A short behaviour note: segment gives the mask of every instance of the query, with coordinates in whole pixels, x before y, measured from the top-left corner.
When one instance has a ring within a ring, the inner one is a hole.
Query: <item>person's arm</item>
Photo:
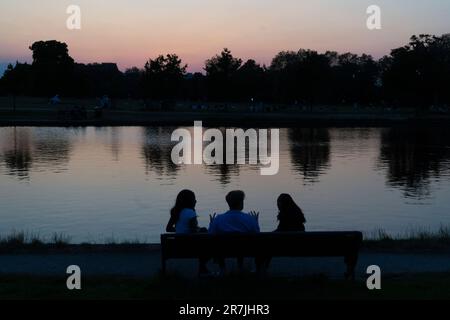
[[[171,216],[168,223],[166,227],[166,232],[173,233],[171,232],[176,232],[175,226],[175,222],[172,216]]]
[[[259,221],[259,212],[252,211],[248,214],[255,220],[253,220],[254,228],[253,228],[255,233],[259,233],[260,232]]]
[[[260,232],[260,228],[258,220],[256,220],[255,223],[255,232],[258,233]]]
[[[211,233],[216,233],[216,220],[214,215],[214,219],[213,217],[212,219],[210,215],[210,222],[208,232]]]
[[[194,217],[189,220],[189,226],[192,233],[196,233],[197,232],[199,228],[198,227],[198,222],[197,217]]]

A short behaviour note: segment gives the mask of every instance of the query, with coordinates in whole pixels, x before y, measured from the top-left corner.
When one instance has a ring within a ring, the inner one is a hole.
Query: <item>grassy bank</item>
[[[301,107],[292,105],[272,104],[253,105],[248,103],[229,103],[197,102],[181,101],[162,106],[160,102],[153,102],[145,106],[143,100],[115,99],[112,110],[106,110],[101,118],[94,118],[94,108],[99,102],[95,99],[65,99],[61,106],[52,106],[48,104],[48,99],[28,97],[17,97],[15,111],[10,97],[0,97],[0,125],[5,126],[113,126],[136,125],[192,125],[195,120],[203,120],[207,126],[240,126],[244,124],[262,127],[276,126],[280,127],[303,126],[386,126],[399,123],[432,124],[447,124],[450,120],[450,112],[431,112],[417,114],[416,110],[407,108],[399,109],[371,106],[334,106],[326,105],[310,107]],[[70,110],[76,106],[83,107],[87,113],[87,119],[74,119],[69,116],[61,117],[57,110],[65,109]]]
[[[82,290],[76,291],[70,291],[66,289],[66,278],[22,276],[0,276],[0,299],[134,299],[157,300],[216,300],[221,299],[237,301],[260,300],[293,300],[316,299],[324,300],[331,299],[347,300],[352,299],[450,299],[450,274],[417,274],[415,275],[403,275],[384,277],[382,281],[382,290],[371,291],[367,289],[365,281],[352,282],[328,279],[322,276],[303,278],[280,278],[274,277],[261,279],[251,276],[230,276],[220,279],[204,279],[188,280],[174,276],[163,278],[158,276],[150,279],[139,279],[111,277],[82,278]]]
[[[363,248],[371,250],[384,251],[382,250],[395,251],[409,251],[407,252],[415,251],[450,252],[450,227],[446,226],[442,226],[437,230],[432,230],[420,228],[411,229],[403,233],[394,235],[388,233],[382,229],[376,231],[365,235],[365,238],[363,242]]]
[[[150,244],[138,239],[130,240],[118,240],[113,238],[109,238],[97,243],[89,243],[71,244],[71,236],[60,233],[55,233],[47,238],[40,235],[22,231],[20,232],[14,231],[7,235],[0,235],[0,253],[33,252],[58,251],[58,250],[79,252],[88,251],[134,251],[159,250],[159,244]],[[401,234],[390,234],[381,229],[365,234],[362,246],[362,250],[375,251],[400,252],[425,252],[446,253],[450,252],[450,227],[442,226],[437,230],[431,230],[418,228],[410,230]]]

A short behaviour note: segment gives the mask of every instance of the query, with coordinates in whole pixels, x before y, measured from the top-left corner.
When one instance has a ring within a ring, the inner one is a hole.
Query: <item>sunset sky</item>
[[[377,57],[388,54],[390,49],[405,44],[412,34],[427,33],[439,35],[450,32],[450,0],[369,0],[319,0],[309,1],[287,0],[85,0],[1,0],[0,5],[0,74],[9,62],[31,60],[31,52],[28,48],[34,41],[55,39],[66,42],[69,46],[71,56],[78,62],[117,62],[122,70],[133,65],[142,67],[147,59],[162,53],[177,53],[189,66],[189,71],[201,71],[205,60],[227,46],[234,54],[244,59],[255,58],[258,62],[268,64],[273,56],[281,50],[315,49],[319,51],[334,50],[341,52],[369,53]],[[366,27],[366,8],[373,3],[382,8],[382,31],[369,31]],[[66,8],[72,4],[80,5],[82,13],[82,29],[74,31],[66,29]]]

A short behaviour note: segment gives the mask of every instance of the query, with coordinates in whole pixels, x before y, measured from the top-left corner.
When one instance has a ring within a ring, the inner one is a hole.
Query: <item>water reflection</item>
[[[450,175],[450,128],[441,127],[429,128],[394,127],[382,129],[338,129],[318,128],[297,128],[285,129],[280,137],[281,163],[297,172],[306,183],[320,183],[320,177],[331,170],[331,154],[335,159],[344,158],[348,162],[362,165],[361,156],[377,164],[377,170],[385,171],[386,183],[391,187],[400,189],[406,198],[425,199],[431,197],[438,182]],[[191,170],[186,166],[175,165],[171,159],[171,152],[175,142],[169,141],[174,128],[170,127],[100,128],[42,128],[0,128],[0,167],[8,175],[22,181],[29,181],[31,172],[58,172],[67,171],[72,156],[76,155],[77,161],[89,158],[93,150],[86,145],[92,145],[96,148],[106,147],[110,155],[110,160],[127,167],[134,159],[144,162],[136,168],[149,176],[152,172],[160,179],[176,179],[180,170]],[[260,169],[257,165],[224,165],[202,166],[194,166],[199,174],[208,176],[209,180],[218,182],[222,186],[227,186],[233,181],[238,182],[247,172]],[[224,144],[223,156],[226,161],[226,145]],[[120,157],[127,151],[127,158]],[[92,162],[98,161],[93,157]],[[366,170],[373,171],[373,167]]]
[[[119,156],[121,151],[121,127],[111,127],[110,130],[110,144],[111,152],[114,161],[118,161],[120,160]]]
[[[400,188],[403,192],[405,197],[421,199],[430,197],[432,193],[430,189],[433,181],[440,180],[442,176],[449,175],[450,167],[450,129],[446,128],[406,128],[391,128],[383,130],[381,136],[381,148],[379,162],[379,166],[387,171],[387,184],[396,188]]]
[[[80,128],[62,131],[58,128],[41,128],[32,135],[34,136],[32,148],[33,152],[33,158],[34,166],[40,168],[43,170],[50,170],[54,172],[64,171],[65,170],[70,159],[72,149],[71,136],[73,135],[73,131],[79,131],[81,132],[86,129]]]
[[[20,180],[29,180],[29,172],[32,164],[31,145],[31,137],[29,129],[10,128],[11,131],[2,136],[2,140],[5,141],[2,145],[3,153],[2,157],[7,169],[7,173],[12,176],[16,176]]]
[[[223,158],[223,164],[205,166],[205,170],[206,174],[213,176],[215,180],[219,182],[223,186],[230,184],[232,177],[239,177],[240,171],[240,165],[234,165],[226,164],[226,156],[227,152],[226,148],[226,144],[223,144],[223,152],[222,150]],[[221,130],[223,135],[225,136],[225,130]],[[248,158],[248,153],[246,153],[246,157]],[[215,156],[214,152],[211,156]],[[236,155],[236,148],[235,153]]]
[[[45,171],[59,172],[65,170],[69,161],[71,149],[70,134],[57,128],[35,128],[37,129],[18,127],[6,128],[2,130],[2,137],[0,143],[2,151],[2,157],[9,175],[17,177],[20,180],[30,180],[30,171],[34,169]]]
[[[239,177],[241,165],[226,164],[227,152],[227,143],[224,142],[222,145],[222,160],[223,164],[211,165],[205,165],[205,173],[214,177],[214,180],[219,182],[223,186],[230,184],[233,177]],[[221,137],[226,137],[226,128],[218,128],[223,136]],[[248,162],[248,150],[246,150],[245,157],[246,164]],[[234,145],[234,154],[236,160],[237,150],[236,145]],[[203,142],[203,148],[205,148],[210,142]],[[213,151],[212,156],[214,157],[217,155]],[[246,166],[248,169],[252,166]]]
[[[325,172],[330,166],[330,136],[328,128],[292,128],[294,129],[289,129],[288,136],[290,148],[291,159],[293,167],[297,172],[303,176],[305,182],[313,183],[314,182],[318,182],[320,175],[325,173]]]
[[[159,176],[175,177],[181,166],[177,165],[172,162],[171,155],[172,149],[175,143],[172,143],[170,139],[174,128],[162,127],[157,128],[155,127],[146,127],[142,128],[143,140],[141,150],[141,154],[145,164],[145,173],[148,175],[151,171]]]
[[[107,148],[106,149],[110,152],[112,156],[112,160],[118,162],[120,161],[121,148],[122,144],[122,127],[95,127],[95,133],[96,139],[100,140],[104,142],[102,146]]]
[[[450,202],[448,195],[450,188],[450,128],[380,128],[296,128],[280,130],[280,170],[277,176],[260,176],[259,165],[174,165],[171,159],[172,149],[176,142],[171,142],[172,127],[64,128],[9,128],[0,128],[0,235],[15,230],[42,230],[43,235],[62,232],[74,237],[74,241],[101,240],[114,233],[118,240],[150,236],[150,241],[157,242],[167,220],[167,212],[180,188],[191,187],[199,194],[199,211],[206,212],[224,207],[223,194],[225,188],[241,188],[248,193],[248,207],[260,210],[262,230],[271,231],[275,226],[276,195],[281,192],[293,193],[310,214],[309,225],[310,230],[328,230],[357,229],[370,232],[379,227],[393,233],[404,232],[407,227],[438,227],[442,224],[450,225]],[[96,239],[88,238],[93,234],[103,235]],[[394,188],[402,192],[392,192]]]

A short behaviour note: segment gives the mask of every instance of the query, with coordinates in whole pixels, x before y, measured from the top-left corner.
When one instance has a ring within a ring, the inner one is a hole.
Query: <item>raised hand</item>
[[[257,220],[259,219],[259,212],[254,211],[250,211],[249,214]]]
[[[212,216],[211,214],[209,215],[210,219],[210,223],[216,218],[217,214],[218,213],[214,213]]]

